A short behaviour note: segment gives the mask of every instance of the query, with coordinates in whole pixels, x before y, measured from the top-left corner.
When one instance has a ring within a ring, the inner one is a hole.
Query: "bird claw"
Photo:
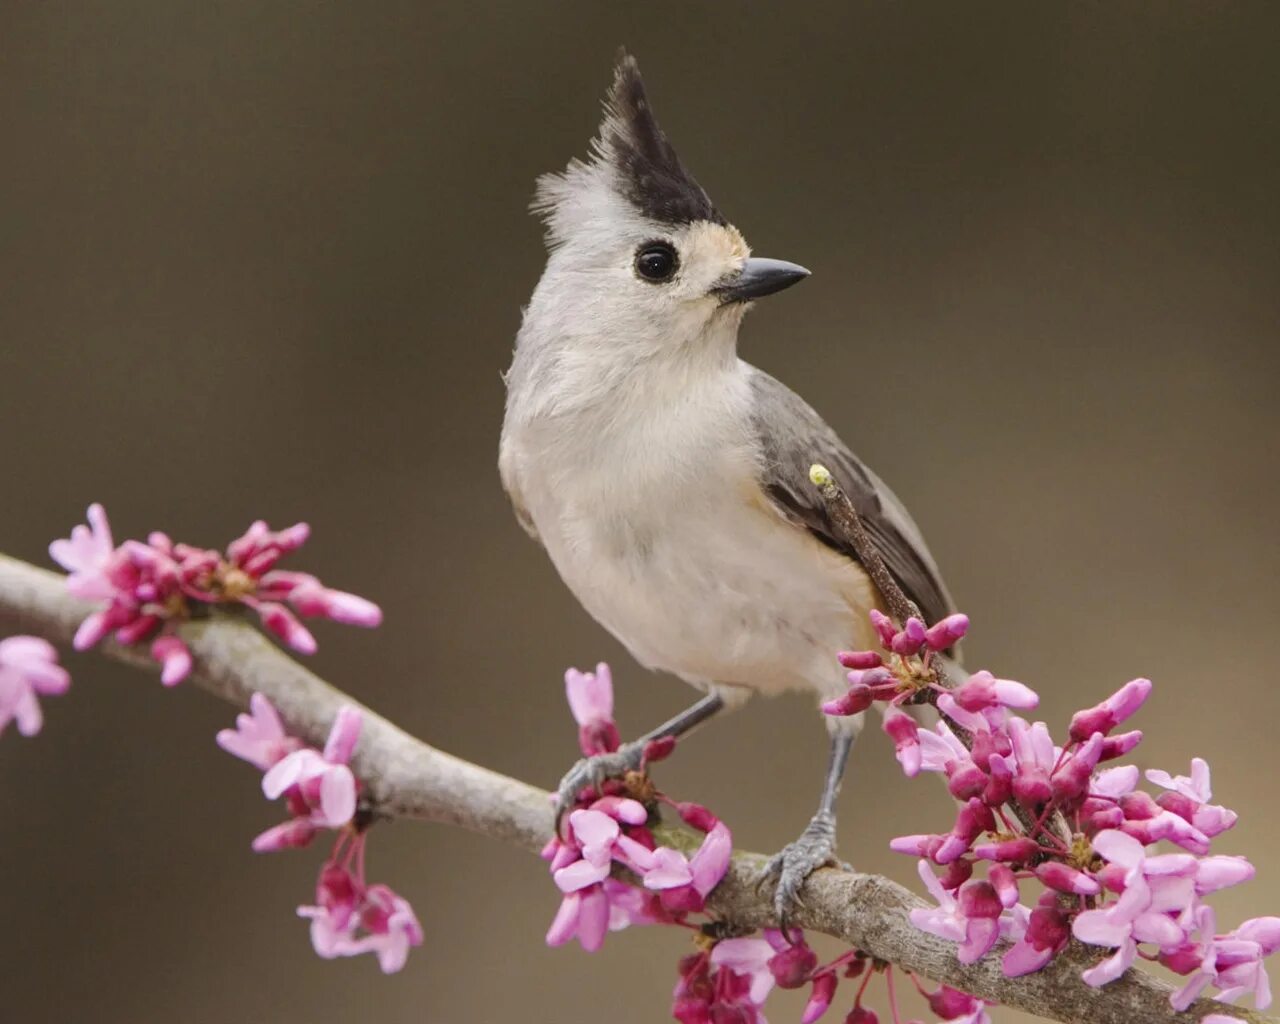
[[[836,865],[848,868],[835,859],[835,816],[826,812],[815,815],[797,840],[789,844],[771,858],[763,869],[759,883],[776,882],[774,905],[781,929],[786,932],[796,910],[805,907],[799,893],[805,882],[812,873],[822,867]]]
[[[599,754],[580,759],[564,776],[558,787],[556,810],[557,827],[564,814],[576,804],[582,791],[589,786],[601,795],[604,782],[610,779],[623,778],[628,772],[637,771],[642,767],[644,747],[640,742],[624,743],[613,753]]]

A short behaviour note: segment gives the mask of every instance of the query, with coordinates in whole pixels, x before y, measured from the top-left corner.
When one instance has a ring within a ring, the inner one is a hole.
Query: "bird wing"
[[[931,624],[950,612],[953,604],[917,525],[889,487],[856,458],[812,407],[778,380],[751,366],[754,429],[763,451],[762,488],[785,518],[813,533],[824,544],[859,562],[855,549],[840,538],[808,473],[814,462],[826,466],[858,511],[887,568]]]

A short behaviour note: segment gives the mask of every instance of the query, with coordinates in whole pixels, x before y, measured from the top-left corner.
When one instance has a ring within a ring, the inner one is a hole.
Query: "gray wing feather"
[[[852,454],[835,433],[805,401],[773,377],[753,367],[751,381],[754,397],[754,424],[764,458],[762,487],[786,518],[808,529],[823,543],[857,561],[856,551],[837,537],[819,495],[809,479],[809,467],[819,462],[828,468],[860,514],[888,569],[930,623],[952,611],[952,602],[933,559],[916,524],[890,489]]]

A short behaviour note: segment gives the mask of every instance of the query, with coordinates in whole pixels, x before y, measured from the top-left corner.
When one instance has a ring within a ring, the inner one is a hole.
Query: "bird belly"
[[[810,533],[783,519],[754,485],[710,480],[660,501],[651,489],[628,508],[599,498],[576,510],[562,492],[552,530],[544,529],[536,508],[539,530],[562,577],[587,610],[648,667],[671,672],[696,685],[727,684],[769,694],[793,689],[812,690],[824,698],[845,692],[844,674],[834,658],[838,649],[873,645],[867,613],[875,600],[875,590],[860,566],[818,542]]]

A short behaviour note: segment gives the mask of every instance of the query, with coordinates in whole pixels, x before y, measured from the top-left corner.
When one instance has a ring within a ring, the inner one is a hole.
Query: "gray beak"
[[[752,257],[747,260],[738,274],[711,289],[711,293],[718,296],[722,304],[748,301],[775,293],[789,287],[810,275],[810,271],[796,264],[779,260]]]

